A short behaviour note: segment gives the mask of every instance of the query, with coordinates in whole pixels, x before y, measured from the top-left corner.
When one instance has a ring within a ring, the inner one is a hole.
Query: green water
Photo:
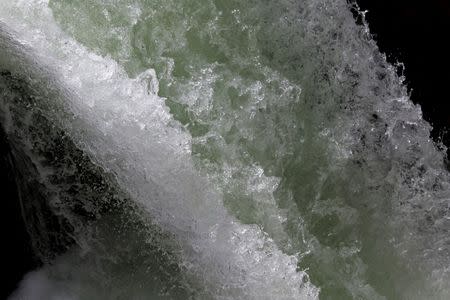
[[[312,284],[320,289],[319,299],[445,299],[447,284],[448,246],[446,209],[448,201],[448,175],[443,169],[442,156],[429,138],[430,126],[421,119],[420,109],[410,103],[402,80],[379,52],[366,27],[356,24],[348,3],[340,0],[251,0],[247,1],[221,0],[122,0],[50,0],[49,5],[57,22],[63,30],[94,53],[111,58],[120,64],[132,79],[150,68],[155,70],[159,85],[158,96],[162,97],[171,114],[191,136],[191,153],[197,171],[204,175],[223,196],[224,207],[243,224],[257,224],[276,244],[281,251],[298,258],[298,270],[306,271]]]
[[[51,1],[51,6],[59,23],[78,40],[98,53],[111,56],[125,66],[131,76],[150,67],[156,70],[160,84],[159,96],[165,97],[172,114],[186,127],[194,138],[192,149],[199,168],[208,173],[225,193],[225,204],[242,222],[260,224],[287,253],[301,253],[300,268],[307,269],[313,283],[321,288],[321,299],[378,298],[385,296],[393,299],[405,294],[416,294],[421,281],[415,270],[401,265],[386,240],[384,218],[393,214],[390,199],[396,187],[383,180],[391,168],[390,162],[376,157],[360,166],[357,156],[341,137],[340,127],[348,126],[342,118],[355,118],[354,123],[383,123],[377,120],[372,121],[369,114],[375,111],[372,91],[357,91],[364,88],[380,89],[396,76],[387,70],[372,42],[364,36],[364,28],[356,26],[344,1],[190,1],[86,1]],[[380,93],[404,95],[402,87],[394,87]],[[387,73],[388,79],[378,80],[371,78],[375,72]],[[370,174],[365,164],[376,164],[376,174]],[[357,141],[357,135],[346,138]],[[359,111],[368,116],[357,116]]]

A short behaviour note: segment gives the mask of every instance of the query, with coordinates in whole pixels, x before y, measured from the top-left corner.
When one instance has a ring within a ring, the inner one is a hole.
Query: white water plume
[[[450,176],[444,165],[444,154],[430,138],[430,125],[422,119],[420,107],[412,105],[402,78],[379,51],[365,24],[357,25],[350,9],[356,8],[344,0],[253,0],[244,2],[232,0],[77,0],[3,0],[0,9],[0,68],[13,83],[16,77],[26,82],[34,98],[32,108],[65,134],[104,174],[112,192],[131,199],[133,210],[100,217],[89,227],[71,219],[76,246],[26,278],[18,295],[32,290],[34,284],[58,298],[122,298],[121,288],[131,292],[130,298],[178,297],[154,291],[159,283],[145,270],[152,255],[171,252],[159,268],[176,265],[167,275],[185,282],[178,298],[259,299],[393,299],[448,299],[449,291]],[[54,173],[35,152],[35,143],[49,143],[44,130],[27,132],[21,123],[33,123],[26,113],[14,107],[16,97],[1,103],[2,125],[10,136],[23,135],[28,153],[42,178]],[[97,258],[109,252],[94,250],[99,243],[101,248],[132,248],[118,271],[101,273]],[[117,242],[107,228],[122,227],[120,218],[140,221],[120,233],[129,237]],[[98,213],[95,200],[84,201],[82,205],[88,212]],[[155,254],[137,255],[145,248],[165,243]],[[138,227],[153,228],[136,238]],[[58,207],[70,206],[59,198],[53,198]],[[93,282],[112,289],[99,291]],[[83,233],[87,227],[92,235],[86,238]],[[137,285],[149,285],[142,291]]]
[[[280,297],[285,298],[315,298],[318,290],[304,280],[306,273],[297,270],[297,259],[282,253],[268,237],[256,226],[243,225],[227,213],[222,204],[222,196],[194,169],[190,155],[190,136],[171,117],[161,98],[157,96],[157,80],[154,71],[149,70],[135,79],[129,79],[123,70],[111,59],[101,57],[92,53],[62,32],[54,21],[46,1],[5,1],[0,10],[0,21],[4,23],[2,31],[7,31],[10,36],[2,41],[2,60],[2,68],[28,75],[35,86],[43,85],[50,90],[55,87],[47,86],[49,78],[56,86],[60,97],[41,98],[44,109],[51,109],[44,113],[68,133],[78,146],[109,173],[113,173],[120,187],[144,207],[159,226],[174,235],[183,250],[181,259],[187,270],[197,275],[199,280],[209,287],[215,297],[256,299]],[[53,101],[64,110],[64,114],[51,110]],[[46,70],[45,80],[41,80],[43,71]]]

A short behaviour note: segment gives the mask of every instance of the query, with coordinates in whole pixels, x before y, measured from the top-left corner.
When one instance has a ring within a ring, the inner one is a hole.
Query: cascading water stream
[[[430,127],[421,117],[420,109],[410,102],[402,80],[379,52],[366,27],[356,24],[346,0],[271,1],[227,1],[217,0],[161,1],[127,0],[121,1],[3,0],[0,15],[1,122],[11,141],[22,177],[34,178],[32,191],[21,198],[29,215],[36,216],[27,226],[45,266],[28,275],[12,298],[29,297],[55,299],[154,299],[158,298],[237,299],[445,299],[449,296],[450,177],[443,164],[443,155],[429,138]],[[45,225],[49,217],[59,225]]]

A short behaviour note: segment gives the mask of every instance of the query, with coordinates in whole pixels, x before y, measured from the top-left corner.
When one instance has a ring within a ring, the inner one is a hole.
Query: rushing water
[[[365,25],[356,24],[352,11],[357,9],[343,0],[120,0],[0,0],[0,117],[12,147],[23,211],[34,249],[44,263],[42,268],[27,274],[12,299],[446,299],[450,296],[450,177],[443,164],[444,154],[430,138],[430,125],[422,120],[420,108],[412,104],[397,72],[378,50]]]

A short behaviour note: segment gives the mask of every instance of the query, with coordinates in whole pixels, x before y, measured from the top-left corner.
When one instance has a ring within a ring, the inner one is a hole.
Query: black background
[[[362,10],[368,10],[366,17],[371,31],[381,51],[387,55],[389,62],[394,63],[399,62],[404,63],[405,67],[404,73],[406,77],[406,82],[411,92],[412,101],[421,105],[424,117],[433,127],[432,136],[437,142],[441,139],[448,147],[450,143],[450,74],[450,0],[425,0],[421,1],[409,0],[356,0]]]

